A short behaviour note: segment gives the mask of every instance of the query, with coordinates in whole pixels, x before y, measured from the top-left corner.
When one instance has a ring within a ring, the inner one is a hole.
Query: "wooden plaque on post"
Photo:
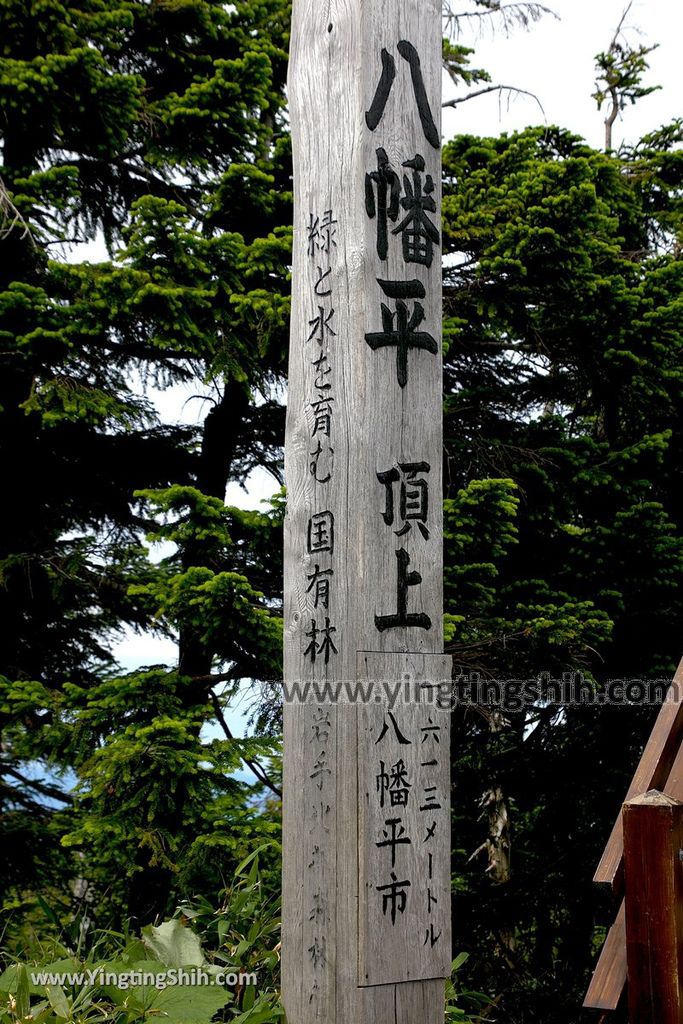
[[[433,695],[447,684],[449,672],[443,653],[442,542],[441,180],[441,5],[432,0],[294,0],[289,88],[294,156],[295,204],[292,323],[286,448],[284,765],[283,994],[289,1024],[441,1024],[450,960],[448,718]]]

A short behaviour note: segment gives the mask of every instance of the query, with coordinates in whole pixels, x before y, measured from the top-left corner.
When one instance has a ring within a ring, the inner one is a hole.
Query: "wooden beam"
[[[638,788],[641,784],[650,789],[659,785],[665,794],[675,800],[683,801],[683,731],[682,714],[683,660],[679,666],[658,717],[627,795],[627,800],[638,794]],[[623,1003],[627,980],[625,904],[622,898],[617,916],[601,952],[584,1003],[586,1009],[603,1009],[614,1013]],[[623,837],[622,816],[615,825],[594,880],[610,886],[614,894],[622,894],[624,886]]]
[[[626,936],[629,1020],[633,1024],[680,1024],[683,1019],[683,837],[683,804],[656,790],[625,802],[623,813],[626,908]]]
[[[663,789],[683,741],[683,660],[681,660],[673,680],[626,795],[625,801],[652,789]],[[594,883],[609,886],[617,896],[623,888],[623,844],[622,815],[618,816],[594,876]]]
[[[587,1009],[616,1012],[621,1004],[626,983],[627,975],[625,915],[625,905],[622,901],[615,921],[609,931],[594,972],[583,1005]]]

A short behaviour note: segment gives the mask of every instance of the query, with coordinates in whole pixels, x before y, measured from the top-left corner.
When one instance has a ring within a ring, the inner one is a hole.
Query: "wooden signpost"
[[[294,0],[289,89],[295,172],[293,295],[286,453],[287,513],[285,532],[284,842],[282,964],[283,997],[289,1024],[441,1024],[444,1013],[444,979],[450,972],[449,714],[438,703],[439,687],[450,684],[450,660],[442,654],[442,559],[441,172],[441,4],[434,0]]]

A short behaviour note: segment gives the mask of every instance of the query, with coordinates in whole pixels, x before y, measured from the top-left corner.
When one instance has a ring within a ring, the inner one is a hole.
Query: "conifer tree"
[[[181,866],[194,863],[190,848],[237,797],[227,774],[240,762],[236,744],[214,742],[210,753],[200,741],[201,725],[222,711],[212,675],[272,677],[279,657],[275,544],[281,511],[248,516],[222,507],[227,481],[242,481],[254,466],[270,467],[277,478],[282,414],[277,395],[285,358],[289,207],[288,149],[282,126],[289,8],[283,0],[131,0],[29,3],[7,0],[0,6],[0,139],[4,223],[0,242],[1,430],[7,519],[0,554],[0,587],[4,827],[12,834],[10,888],[45,868],[30,852],[37,827],[76,847],[84,870],[142,923],[174,905]],[[180,644],[177,665],[125,675],[111,662],[111,640],[124,627],[165,631]],[[162,425],[139,381],[159,387],[190,380],[209,384],[215,397],[199,430]],[[81,793],[61,797],[49,775],[62,767],[77,772]],[[148,561],[145,535],[167,537],[173,554],[159,566]],[[79,242],[104,239],[110,259],[94,263],[79,259]],[[32,781],[37,761],[44,782]]]
[[[476,953],[491,950],[494,968],[479,970],[475,987],[502,992],[508,1020],[567,1021],[570,1007],[580,1005],[593,952],[594,920],[593,871],[656,712],[655,707],[563,707],[546,703],[547,679],[580,672],[600,693],[609,679],[670,679],[681,653],[683,524],[678,496],[681,462],[683,268],[680,259],[683,170],[680,123],[653,134],[619,156],[597,152],[563,130],[543,127],[496,139],[457,137],[445,149],[444,229],[451,258],[445,281],[447,499],[446,504],[446,617],[448,644],[458,672],[486,679],[538,681],[538,699],[521,711],[459,707],[454,715],[456,876],[455,932]]]

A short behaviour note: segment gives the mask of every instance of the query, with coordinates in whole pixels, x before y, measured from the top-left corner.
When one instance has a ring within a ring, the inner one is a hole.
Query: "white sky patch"
[[[459,42],[475,49],[472,65],[487,69],[495,84],[512,85],[537,95],[544,109],[547,123],[574,131],[596,148],[603,148],[605,107],[601,112],[590,95],[595,91],[595,54],[607,50],[628,0],[544,0],[561,20],[546,16],[527,31],[517,28],[506,38],[501,31],[493,31],[497,18],[466,19]],[[680,42],[683,37],[683,3],[679,0],[635,0],[624,26],[624,34],[632,46],[660,44],[649,58],[650,68],[642,84],[662,86],[660,90],[628,107],[615,125],[614,145],[617,149],[622,141],[635,142],[639,137],[682,115],[683,64],[680,57]],[[457,134],[495,135],[545,123],[537,103],[531,97],[490,94],[444,111],[444,139]],[[444,100],[465,93],[444,76]]]

